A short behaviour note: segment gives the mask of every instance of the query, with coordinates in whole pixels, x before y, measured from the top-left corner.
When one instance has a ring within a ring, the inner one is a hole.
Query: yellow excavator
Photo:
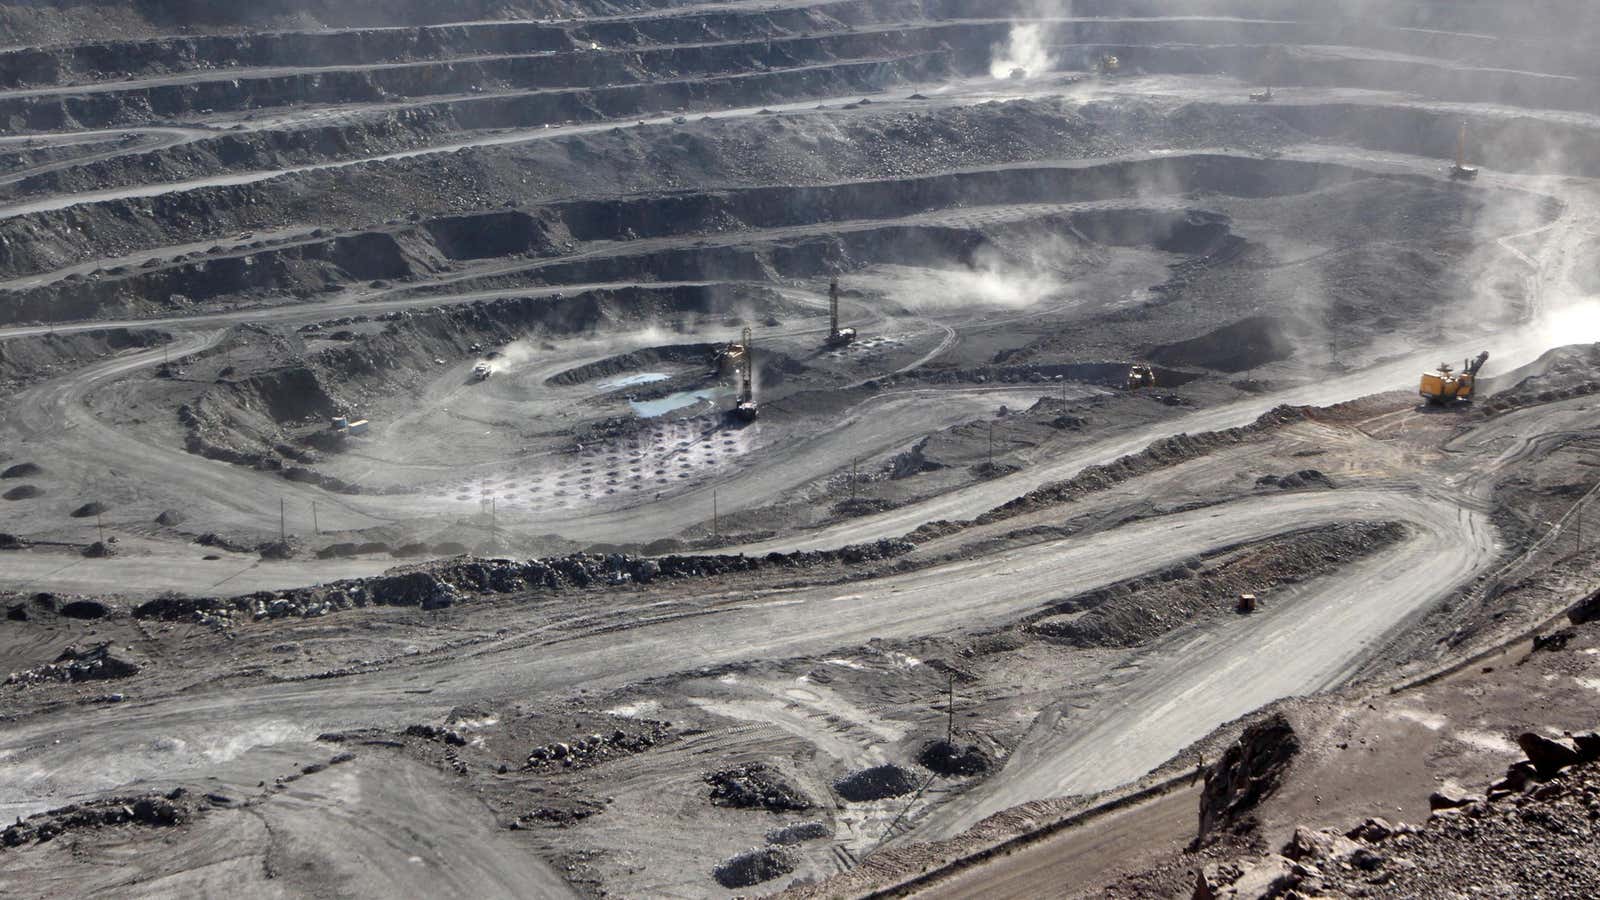
[[[1102,75],[1109,75],[1116,74],[1120,69],[1120,59],[1115,55],[1107,53],[1102,55],[1098,61],[1097,66],[1098,73]]]
[[[1460,401],[1468,401],[1473,398],[1476,375],[1487,360],[1489,353],[1483,351],[1476,358],[1465,360],[1462,371],[1458,373],[1447,363],[1440,363],[1436,372],[1422,374],[1418,393],[1431,405],[1444,406]]]
[[[1156,383],[1155,373],[1149,364],[1135,364],[1130,367],[1126,380],[1126,387],[1129,391],[1145,387],[1154,387]]]

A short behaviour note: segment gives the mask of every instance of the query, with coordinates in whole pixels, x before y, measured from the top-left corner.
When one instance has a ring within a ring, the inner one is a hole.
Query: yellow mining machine
[[[1467,131],[1467,122],[1462,122],[1458,135],[1458,146],[1455,160],[1449,172],[1451,178],[1459,180],[1471,180],[1477,177],[1479,170],[1476,166],[1468,165],[1466,161]]]
[[[753,350],[751,330],[747,327],[743,330],[742,341],[743,352],[739,362],[739,392],[732,414],[735,419],[746,423],[754,421],[758,417],[759,409],[754,397],[753,382]]]
[[[1135,390],[1146,387],[1154,387],[1156,383],[1155,373],[1149,364],[1134,364],[1129,369],[1126,380],[1126,386],[1128,390]]]
[[[856,330],[852,328],[841,328],[839,324],[839,288],[837,278],[830,280],[829,296],[830,300],[830,328],[824,345],[829,348],[840,348],[853,342],[857,336]]]
[[[1249,95],[1249,99],[1253,102],[1271,102],[1274,97],[1272,89],[1269,85],[1262,90],[1253,92]]]
[[[1431,405],[1447,405],[1460,401],[1468,401],[1473,398],[1476,375],[1487,360],[1489,353],[1483,351],[1476,358],[1465,360],[1462,371],[1457,374],[1449,363],[1440,363],[1437,372],[1422,374],[1418,393]]]
[[[1115,55],[1107,53],[1102,55],[1099,59],[1097,65],[1097,71],[1102,75],[1112,75],[1117,73],[1120,69],[1120,59]]]
[[[731,342],[717,349],[714,354],[712,364],[714,372],[718,377],[726,377],[734,375],[742,370],[744,361],[748,354],[748,342],[750,334],[750,329],[745,327],[742,342]]]

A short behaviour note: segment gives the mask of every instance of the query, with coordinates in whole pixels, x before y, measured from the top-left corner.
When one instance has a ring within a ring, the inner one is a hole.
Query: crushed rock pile
[[[102,642],[85,649],[70,645],[51,663],[10,674],[4,683],[8,685],[24,685],[48,682],[77,682],[125,678],[136,674],[141,670],[137,664],[113,655],[108,642]]]
[[[580,553],[558,558],[526,560],[458,558],[367,578],[340,581],[308,588],[261,592],[229,598],[161,597],[138,606],[133,611],[137,618],[195,621],[224,627],[240,616],[258,620],[291,617],[315,617],[360,606],[416,606],[426,610],[447,608],[473,594],[505,594],[541,591],[554,592],[595,587],[650,583],[658,579],[704,578],[771,568],[802,568],[833,563],[856,564],[887,559],[907,553],[916,545],[904,540],[885,540],[828,551],[808,551],[751,556],[704,555],[645,558],[619,554],[600,555]]]
[[[1257,487],[1273,487],[1283,490],[1290,490],[1308,488],[1318,488],[1331,489],[1336,486],[1326,474],[1316,469],[1306,469],[1280,476],[1270,474],[1259,477],[1256,481]]]
[[[841,797],[852,802],[866,802],[900,796],[913,792],[919,787],[918,780],[910,771],[893,764],[885,764],[854,772],[836,782],[834,788]]]
[[[944,740],[926,743],[918,757],[919,764],[939,775],[969,777],[980,776],[988,773],[993,763],[980,747],[974,744],[964,746]]]
[[[764,837],[769,844],[786,845],[795,845],[806,841],[826,838],[832,835],[832,830],[826,823],[819,821],[804,821],[768,831]]]
[[[746,851],[734,856],[715,868],[712,873],[719,884],[730,889],[752,886],[793,872],[797,865],[795,854],[786,848],[773,846]]]
[[[182,824],[193,816],[195,808],[184,788],[177,788],[168,793],[108,798],[69,805],[31,816],[8,827],[0,835],[0,846],[15,847],[31,842],[44,842],[63,834],[76,830],[126,824],[166,827]]]
[[[703,780],[711,786],[710,801],[715,806],[748,809],[764,809],[775,812],[809,810],[815,805],[812,799],[777,769],[762,763],[753,763],[729,768],[706,775]]]

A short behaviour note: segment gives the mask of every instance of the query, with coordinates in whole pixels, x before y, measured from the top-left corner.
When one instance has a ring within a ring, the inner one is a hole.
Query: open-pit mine
[[[1600,11],[1576,0],[265,0],[242,3],[0,1],[0,896],[712,897],[1367,896],[1595,896],[1600,748],[1600,515]],[[1536,854],[1513,830],[1545,823],[1569,849]]]

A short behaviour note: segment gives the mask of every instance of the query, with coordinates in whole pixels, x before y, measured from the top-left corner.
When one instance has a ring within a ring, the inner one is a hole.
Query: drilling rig
[[[838,348],[852,343],[856,338],[857,334],[855,328],[841,328],[839,324],[839,287],[837,277],[830,281],[829,297],[830,301],[830,328],[824,345],[830,348]]]
[[[739,392],[732,414],[735,419],[747,423],[753,421],[758,417],[759,409],[754,399],[753,386],[753,350],[751,330],[747,326],[743,331],[741,343],[744,351],[738,361]]]
[[[1471,180],[1477,177],[1479,170],[1476,166],[1468,165],[1466,161],[1467,129],[1467,123],[1462,121],[1458,135],[1458,146],[1455,160],[1449,172],[1451,178],[1459,180]]]
[[[1469,401],[1473,398],[1476,375],[1488,359],[1489,354],[1483,351],[1476,358],[1465,360],[1462,371],[1458,373],[1447,363],[1440,363],[1436,372],[1423,374],[1420,382],[1419,393],[1429,405],[1444,406],[1460,401]]]

